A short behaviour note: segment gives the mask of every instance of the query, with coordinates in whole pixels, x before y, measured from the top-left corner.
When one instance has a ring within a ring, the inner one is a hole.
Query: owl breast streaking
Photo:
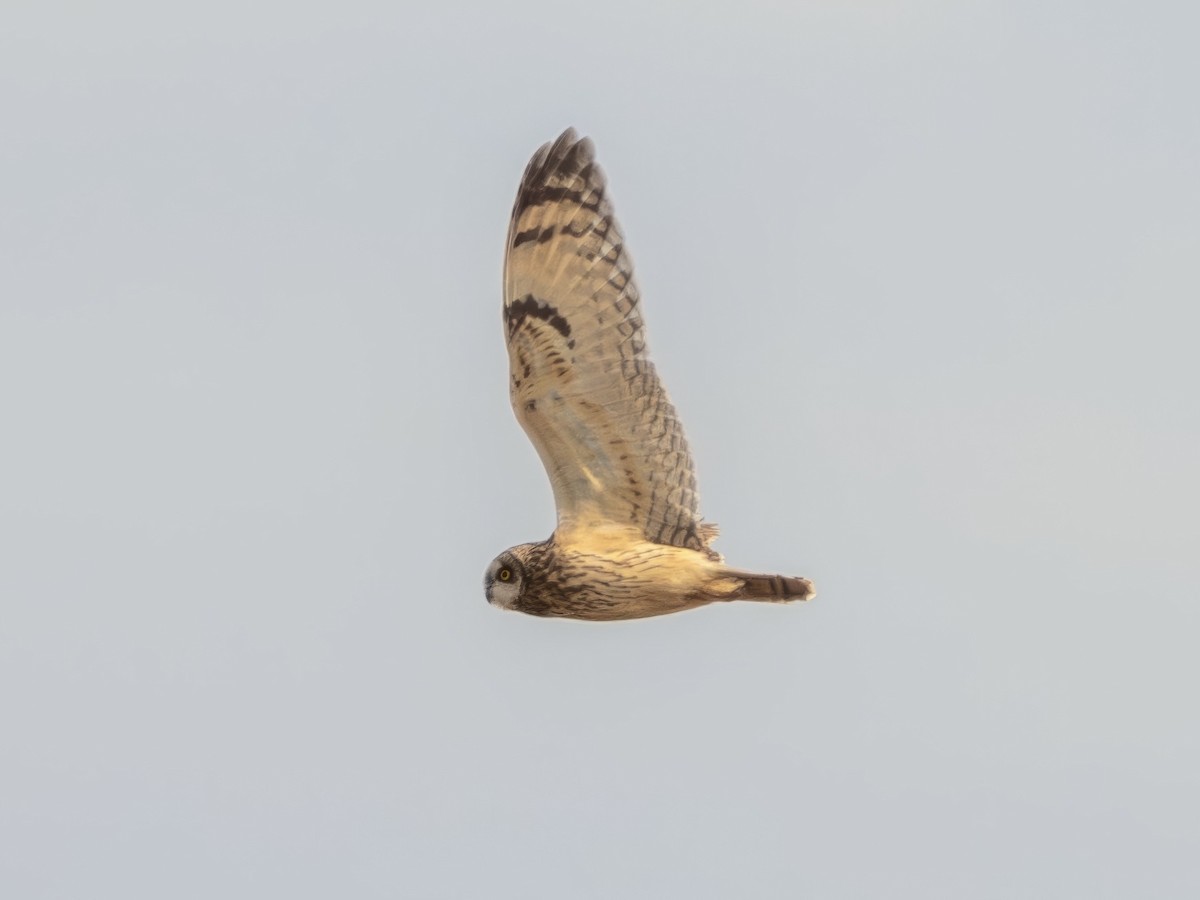
[[[792,601],[814,597],[813,584],[804,578],[759,574],[730,568],[710,546],[718,529],[700,518],[693,463],[681,423],[648,356],[638,289],[591,141],[569,129],[534,155],[524,174],[512,212],[504,272],[504,326],[510,361],[510,397],[516,416],[534,444],[552,484],[558,523],[549,540],[512,547],[493,560],[484,579],[489,603],[536,615],[598,620],[630,619],[665,614],[724,600]]]

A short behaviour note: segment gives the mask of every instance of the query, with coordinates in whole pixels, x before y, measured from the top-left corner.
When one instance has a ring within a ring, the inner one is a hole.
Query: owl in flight
[[[510,398],[517,417],[536,449],[552,482],[558,525],[549,540],[518,545],[498,555],[484,575],[488,603],[534,615],[592,620],[623,620],[673,613],[719,601],[744,600],[783,602],[813,598],[813,584],[805,578],[747,572],[729,567],[711,546],[718,528],[701,520],[692,460],[680,421],[648,356],[639,293],[591,141],[569,130],[534,154],[521,181],[511,217],[504,272],[504,324],[510,363]]]

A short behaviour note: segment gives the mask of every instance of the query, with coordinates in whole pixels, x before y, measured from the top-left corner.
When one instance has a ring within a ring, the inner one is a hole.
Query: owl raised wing
[[[634,527],[649,542],[705,551],[717,528],[700,520],[693,464],[681,424],[649,358],[633,267],[607,195],[605,175],[594,160],[593,144],[568,128],[557,140],[540,148],[524,172],[511,217],[504,273],[504,318],[510,362],[510,398],[517,417],[539,453],[552,484],[560,532],[610,523]]]

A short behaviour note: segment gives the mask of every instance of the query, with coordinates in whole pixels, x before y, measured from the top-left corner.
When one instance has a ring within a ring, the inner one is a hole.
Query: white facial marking
[[[491,592],[490,601],[492,604],[506,609],[511,608],[518,598],[520,592],[518,585],[511,582],[506,583],[497,581],[493,584]]]
[[[521,590],[520,578],[514,566],[505,564],[498,559],[493,561],[488,570],[487,577],[487,582],[490,586],[487,593],[487,600],[493,605],[510,610],[520,596]],[[499,574],[502,570],[506,570],[510,573],[509,580],[501,580]]]

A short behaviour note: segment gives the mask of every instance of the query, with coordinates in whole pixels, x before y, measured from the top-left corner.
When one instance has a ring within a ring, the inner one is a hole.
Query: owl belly
[[[667,614],[701,606],[723,598],[737,589],[737,581],[719,576],[718,566],[705,555],[696,551],[639,541],[606,546],[558,546],[555,562],[543,595],[551,610],[544,614],[595,620],[632,619]]]

